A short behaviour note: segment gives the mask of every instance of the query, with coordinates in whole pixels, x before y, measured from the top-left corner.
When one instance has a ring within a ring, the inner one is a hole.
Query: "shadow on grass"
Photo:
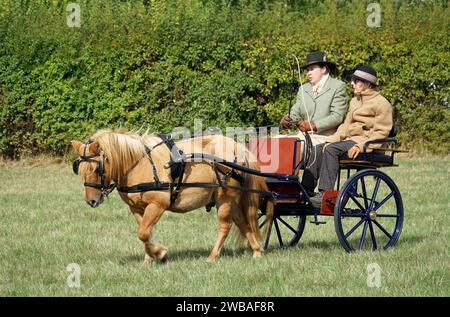
[[[345,251],[339,242],[336,237],[336,240],[332,240],[310,241],[304,242],[300,241],[296,246],[289,247],[271,246],[266,250],[266,254],[280,252],[287,249],[297,250],[301,251],[316,250],[331,251],[342,250],[344,253]],[[426,236],[422,235],[410,235],[408,236],[400,237],[395,246],[389,249],[392,249],[398,246],[407,246],[419,244],[426,240]]]
[[[424,235],[409,235],[403,236],[401,235],[398,240],[396,245],[412,245],[419,244],[425,241],[427,237]]]
[[[211,249],[203,248],[194,249],[180,250],[171,251],[169,247],[168,256],[168,262],[179,262],[189,260],[194,260],[203,259],[206,261],[207,257],[210,255]],[[250,248],[241,248],[234,250],[225,247],[221,252],[220,258],[235,257],[245,255],[247,252],[250,258],[252,254]],[[144,258],[144,252],[140,255],[129,255],[122,257],[119,261],[119,265],[126,265],[143,262]]]
[[[267,254],[276,253],[280,253],[286,250],[298,251],[301,252],[310,250],[314,250],[333,251],[338,249],[341,247],[338,241],[312,241],[304,242],[300,241],[297,245],[293,246],[284,246],[282,247],[278,245],[272,245],[264,252]]]
[[[339,250],[338,249],[344,250],[340,243],[336,237],[336,240],[324,241],[325,240],[319,241],[309,241],[305,243],[300,242],[296,247],[304,249],[322,249],[325,251]],[[426,240],[426,236],[416,235],[412,235],[408,236],[400,236],[400,237],[396,244],[389,249],[395,248],[397,246],[406,246],[413,245],[421,243]],[[370,236],[368,239],[367,236],[365,242],[370,244]]]
[[[324,252],[337,251],[341,250],[343,253],[345,251],[337,240],[332,240],[308,241],[304,242],[300,241],[297,245],[290,247],[281,247],[277,245],[271,246],[265,251],[266,255],[273,254],[282,256],[283,250],[289,250],[302,252],[306,252],[316,250],[323,250]],[[211,251],[211,248],[202,248],[171,251],[169,247],[168,258],[168,262],[179,262],[189,260],[207,259]],[[230,258],[242,256],[247,256],[251,257],[251,252],[250,248],[245,247],[234,249],[224,247],[219,258]],[[426,236],[416,235],[411,235],[409,236],[401,237],[394,248],[397,246],[407,246],[419,244],[426,240]],[[119,265],[126,265],[143,262],[144,257],[144,253],[137,255],[138,254],[124,256],[119,261]]]
[[[337,240],[332,240],[326,241],[328,240],[314,241],[310,241],[303,243],[300,240],[298,247],[304,249],[308,250],[311,249],[320,249],[326,251],[336,250],[342,248],[338,240],[336,239]]]
[[[127,265],[135,263],[135,264],[139,263],[143,263],[144,259],[144,254],[140,255],[128,255],[123,257],[119,259],[119,264],[122,265]]]
[[[296,246],[289,247],[271,246],[265,251],[265,255],[278,255],[282,256],[282,252],[289,250],[303,252],[322,250],[324,252],[337,251],[341,250],[343,253],[345,251],[337,240],[322,240],[320,241],[310,241],[304,242],[300,241]],[[195,260],[202,259],[206,260],[212,250],[208,248],[198,248],[196,249],[176,250],[172,252],[169,248],[168,257],[168,262],[180,262],[188,260]],[[230,258],[242,256],[247,256],[251,257],[251,249],[243,247],[234,250],[226,247],[221,252],[220,258]],[[404,246],[407,247],[413,245],[419,244],[426,240],[426,236],[415,235],[402,237],[401,236],[395,247],[390,249],[395,249],[396,246]],[[143,253],[138,255],[130,255],[122,257],[119,261],[119,265],[126,265],[143,262],[144,255]]]

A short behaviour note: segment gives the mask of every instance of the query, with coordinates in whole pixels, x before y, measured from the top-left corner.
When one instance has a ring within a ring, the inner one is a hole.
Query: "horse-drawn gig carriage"
[[[213,261],[217,259],[233,222],[237,225],[242,236],[252,248],[254,257],[259,257],[265,249],[279,245],[283,247],[296,245],[302,236],[308,215],[312,217],[311,223],[320,225],[319,216],[334,216],[335,228],[340,242],[346,251],[369,249],[386,249],[396,244],[401,232],[403,221],[403,206],[400,193],[393,180],[377,168],[394,165],[394,153],[401,151],[386,147],[366,153],[368,143],[396,143],[394,138],[366,142],[362,154],[354,160],[342,157],[340,161],[340,170],[347,170],[347,181],[340,187],[340,176],[338,180],[338,189],[325,192],[320,208],[314,207],[298,176],[314,149],[307,133],[304,139],[294,135],[283,135],[275,137],[259,137],[250,139],[247,146],[222,135],[214,135],[175,142],[169,137],[162,135],[143,135],[100,130],[86,142],[71,141],[79,156],[73,165],[73,171],[84,176],[85,200],[91,207],[97,207],[116,187],[124,203],[128,204],[138,224],[138,236],[145,246],[145,261],[150,263],[154,259],[162,261],[166,259],[167,249],[151,238],[152,230],[165,210],[182,213],[211,205],[212,200],[217,208],[219,225],[217,239],[208,259]],[[245,161],[237,162],[237,152],[243,154]],[[261,237],[260,228],[265,225],[266,237]],[[351,177],[350,170],[357,170]]]
[[[369,248],[374,250],[386,249],[395,245],[401,233],[403,222],[403,204],[399,189],[391,178],[378,168],[394,166],[394,153],[403,152],[392,147],[397,141],[393,130],[387,139],[367,142],[364,147],[363,151],[354,161],[346,156],[341,157],[336,190],[327,191],[323,196],[321,208],[314,208],[305,189],[300,182],[298,176],[302,174],[301,168],[304,162],[305,152],[305,142],[303,138],[287,135],[274,138],[255,138],[250,140],[249,148],[257,157],[266,180],[269,190],[273,193],[274,209],[273,219],[265,238],[264,245],[266,249],[271,245],[278,245],[282,247],[295,246],[302,236],[309,215],[313,218],[311,223],[318,225],[326,223],[319,220],[319,216],[334,217],[335,230],[341,244],[347,252]],[[381,143],[385,146],[370,153],[366,153],[366,148],[371,143]],[[265,223],[265,198],[260,210],[260,222],[261,226]],[[341,171],[347,171],[347,179],[341,187]],[[357,171],[351,176],[351,170]]]

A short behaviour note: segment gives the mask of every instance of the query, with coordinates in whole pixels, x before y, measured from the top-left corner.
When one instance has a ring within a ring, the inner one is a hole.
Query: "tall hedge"
[[[192,127],[195,119],[203,119],[203,126],[258,126],[275,124],[288,110],[292,80],[291,69],[294,54],[302,61],[309,51],[319,49],[326,51],[339,67],[337,77],[342,78],[360,64],[372,64],[378,72],[382,94],[393,104],[401,142],[407,147],[445,154],[450,153],[449,62],[449,10],[447,1],[379,1],[382,9],[381,28],[367,27],[367,5],[374,1],[288,0],[188,0],[100,1],[78,0],[0,0],[0,154],[9,157],[40,153],[64,154],[69,140],[85,138],[98,128],[120,126],[131,128],[146,127],[153,131],[169,132],[176,126]],[[81,9],[81,28],[68,28],[66,21],[69,14],[66,10],[68,2],[77,2]],[[352,93],[348,84],[348,99]]]

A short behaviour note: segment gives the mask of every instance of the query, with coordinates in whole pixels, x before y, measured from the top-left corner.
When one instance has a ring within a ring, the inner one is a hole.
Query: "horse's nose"
[[[95,200],[88,200],[86,201],[89,206],[90,204],[90,206],[95,208],[96,206],[97,208],[97,201]]]

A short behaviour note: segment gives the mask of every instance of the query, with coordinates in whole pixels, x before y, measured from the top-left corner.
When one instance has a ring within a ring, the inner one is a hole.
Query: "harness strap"
[[[170,201],[172,205],[176,200],[179,194],[185,170],[186,164],[183,160],[182,151],[178,149],[175,143],[170,134],[158,134],[158,138],[159,136],[169,150],[170,154],[170,160],[167,164],[171,171],[172,184],[170,189],[171,191]],[[174,182],[178,177],[178,180],[174,188]]]
[[[143,183],[128,187],[117,187],[117,191],[125,193],[139,193],[149,191],[157,191],[170,190],[172,183],[164,182],[157,183],[153,182],[151,183]],[[273,198],[276,193],[271,192],[267,192],[259,190],[244,188],[239,187],[230,185],[222,185],[210,183],[182,183],[179,185],[183,187],[206,188],[219,188],[233,189],[246,192],[256,193],[262,196]]]
[[[169,150],[170,154],[170,161],[166,163],[166,168],[170,168],[171,172],[171,177],[173,181],[179,177],[184,171],[184,167],[185,163],[183,160],[183,151],[178,148],[175,143],[170,134],[158,134],[158,136],[164,143]]]
[[[227,178],[230,177],[235,180],[239,182],[241,185],[241,187],[244,183],[244,177],[238,173],[236,171],[233,167],[230,171],[226,172],[223,171],[215,165],[215,169],[220,172],[224,176],[221,182],[226,181]]]
[[[159,178],[157,174],[157,170],[151,155],[152,150],[158,146],[164,143],[162,142],[159,143],[150,149],[144,144],[143,144],[148,158],[152,167],[153,172],[153,176],[156,183],[160,183]]]
[[[184,174],[186,163],[184,162],[181,163],[181,169],[177,184],[174,190],[172,184],[171,193],[171,204],[173,204],[176,200],[178,196],[181,186]]]
[[[184,155],[184,160],[187,162],[194,159],[201,159],[214,162],[231,168],[235,169],[244,173],[265,177],[297,182],[299,177],[295,175],[275,173],[269,173],[257,171],[247,167],[233,163],[211,155],[204,153],[191,153]]]
[[[103,185],[98,183],[85,182],[84,185],[84,186],[89,187],[91,187],[101,190],[103,189]]]
[[[129,193],[136,193],[150,191],[157,191],[170,190],[173,184],[166,182],[160,182],[158,183],[154,182],[149,183],[143,183],[128,187],[119,187],[116,189],[120,192]],[[207,183],[180,183],[181,186],[185,187],[208,188],[214,188],[221,187],[217,184]]]
[[[211,164],[214,171],[216,175],[217,180],[220,186],[224,186],[223,181],[219,175],[219,172],[223,174],[224,174],[223,171],[220,170],[215,163],[209,163]]]
[[[150,191],[157,191],[166,190],[170,189],[171,183],[163,182],[164,183],[158,182],[153,182],[149,183],[141,183],[133,186],[127,187],[117,187],[118,192],[129,193],[136,193]]]
[[[178,148],[175,143],[175,142],[170,134],[158,134],[158,136],[166,145],[169,148],[171,160],[175,162],[176,163],[181,162],[183,159],[183,151],[179,149]]]

